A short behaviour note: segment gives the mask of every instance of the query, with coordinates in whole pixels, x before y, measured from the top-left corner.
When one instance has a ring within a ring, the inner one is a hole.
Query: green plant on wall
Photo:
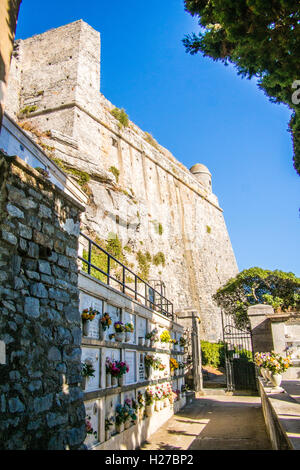
[[[207,225],[206,224],[206,229],[207,233],[211,233],[211,227]]]
[[[20,114],[23,115],[27,115],[31,113],[32,113],[37,110],[37,106],[35,105],[29,105],[25,107],[20,110]]]
[[[165,256],[163,252],[159,252],[153,256],[153,264],[157,266],[161,264],[161,265],[165,266]]]
[[[129,119],[127,114],[125,110],[123,109],[124,108],[120,109],[116,107],[109,112],[118,120],[118,124],[120,128],[124,127],[128,127],[129,123]]]
[[[159,150],[159,144],[157,142],[150,133],[146,132],[144,132],[145,136],[145,140],[155,148],[158,150]]]
[[[109,169],[109,170],[115,177],[117,183],[119,182],[119,178],[120,172],[116,167],[112,166]]]
[[[139,269],[138,276],[147,281],[149,276],[151,257],[151,256],[149,252],[144,253],[140,250],[139,250],[136,255],[138,263]]]

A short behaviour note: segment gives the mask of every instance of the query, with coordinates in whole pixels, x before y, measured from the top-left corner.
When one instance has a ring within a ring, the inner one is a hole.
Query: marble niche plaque
[[[99,409],[99,402],[94,400],[95,401],[89,401],[84,403],[86,415],[86,419],[90,423],[93,430],[92,434],[87,434],[86,437],[85,441],[84,441],[88,448],[89,448],[98,443],[100,439],[99,432],[99,420],[100,416]],[[96,434],[94,434],[95,431]]]
[[[103,301],[94,297],[88,295],[83,293],[80,293],[80,312],[81,314],[84,309],[91,307],[101,313],[97,315],[96,315],[94,319],[91,321],[87,321],[88,327],[88,337],[92,338],[99,339],[99,325],[100,317],[102,316],[103,308]]]
[[[100,350],[95,348],[89,348],[83,347],[82,350],[82,355],[81,362],[84,363],[90,364],[95,369],[94,376],[95,377],[89,377],[86,383],[85,391],[91,391],[96,390],[100,388]]]
[[[129,372],[125,374],[125,384],[127,385],[131,384],[136,383],[136,352],[134,351],[126,350],[125,353],[125,360],[129,367]]]
[[[108,304],[106,304],[104,313],[108,313],[110,315],[112,322],[112,323],[107,331],[107,333],[108,335],[113,334],[115,334],[114,323],[120,321],[121,317],[121,309],[112,305]]]
[[[147,332],[147,321],[146,319],[141,317],[137,317],[137,341],[139,337],[141,337],[145,338],[145,336]]]

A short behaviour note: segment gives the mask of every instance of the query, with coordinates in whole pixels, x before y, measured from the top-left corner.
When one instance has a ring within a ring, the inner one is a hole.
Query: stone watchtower
[[[88,193],[90,201],[83,218],[83,231],[105,241],[111,233],[116,234],[126,249],[126,259],[132,269],[147,280],[158,280],[166,285],[166,297],[173,302],[176,312],[188,308],[199,312],[201,319],[202,337],[216,342],[222,336],[220,312],[213,300],[213,295],[217,289],[237,274],[238,270],[221,208],[217,198],[212,192],[211,175],[205,165],[195,164],[190,171],[146,132],[129,120],[127,125],[122,125],[116,116],[114,106],[100,92],[100,34],[80,19],[75,22],[17,42],[14,50],[6,102],[6,110],[54,160],[79,181],[82,174],[88,182]]]

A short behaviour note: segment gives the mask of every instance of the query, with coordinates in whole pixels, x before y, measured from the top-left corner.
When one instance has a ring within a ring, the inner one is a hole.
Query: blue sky
[[[131,120],[144,130],[149,132],[179,160],[189,168],[197,162],[205,164],[211,170],[213,189],[223,209],[226,223],[240,270],[254,266],[293,272],[300,277],[299,177],[292,166],[292,143],[287,128],[291,112],[284,106],[272,104],[257,87],[255,81],[239,78],[233,66],[226,67],[200,55],[191,56],[186,53],[182,43],[183,35],[198,31],[197,21],[184,11],[183,0],[153,0],[146,2],[139,0],[117,0],[113,2],[91,0],[87,3],[75,0],[65,1],[52,0],[43,6],[36,0],[22,0],[15,38],[25,38],[80,19],[84,20],[101,33],[101,91],[113,104],[126,110]]]

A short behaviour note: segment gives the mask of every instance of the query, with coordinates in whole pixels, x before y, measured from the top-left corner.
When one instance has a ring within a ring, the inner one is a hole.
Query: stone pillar
[[[274,314],[273,308],[269,305],[262,304],[258,304],[248,308],[248,316],[250,321],[252,333],[253,344],[254,352],[269,352],[274,349],[274,345],[273,341],[271,323],[267,316],[267,315]]]
[[[85,431],[85,411],[81,386],[81,332],[80,323],[77,256],[81,212],[85,209],[81,205],[51,183],[18,157],[4,157],[0,152],[0,341],[4,343],[5,349],[0,366],[0,450],[74,450],[84,448]]]

